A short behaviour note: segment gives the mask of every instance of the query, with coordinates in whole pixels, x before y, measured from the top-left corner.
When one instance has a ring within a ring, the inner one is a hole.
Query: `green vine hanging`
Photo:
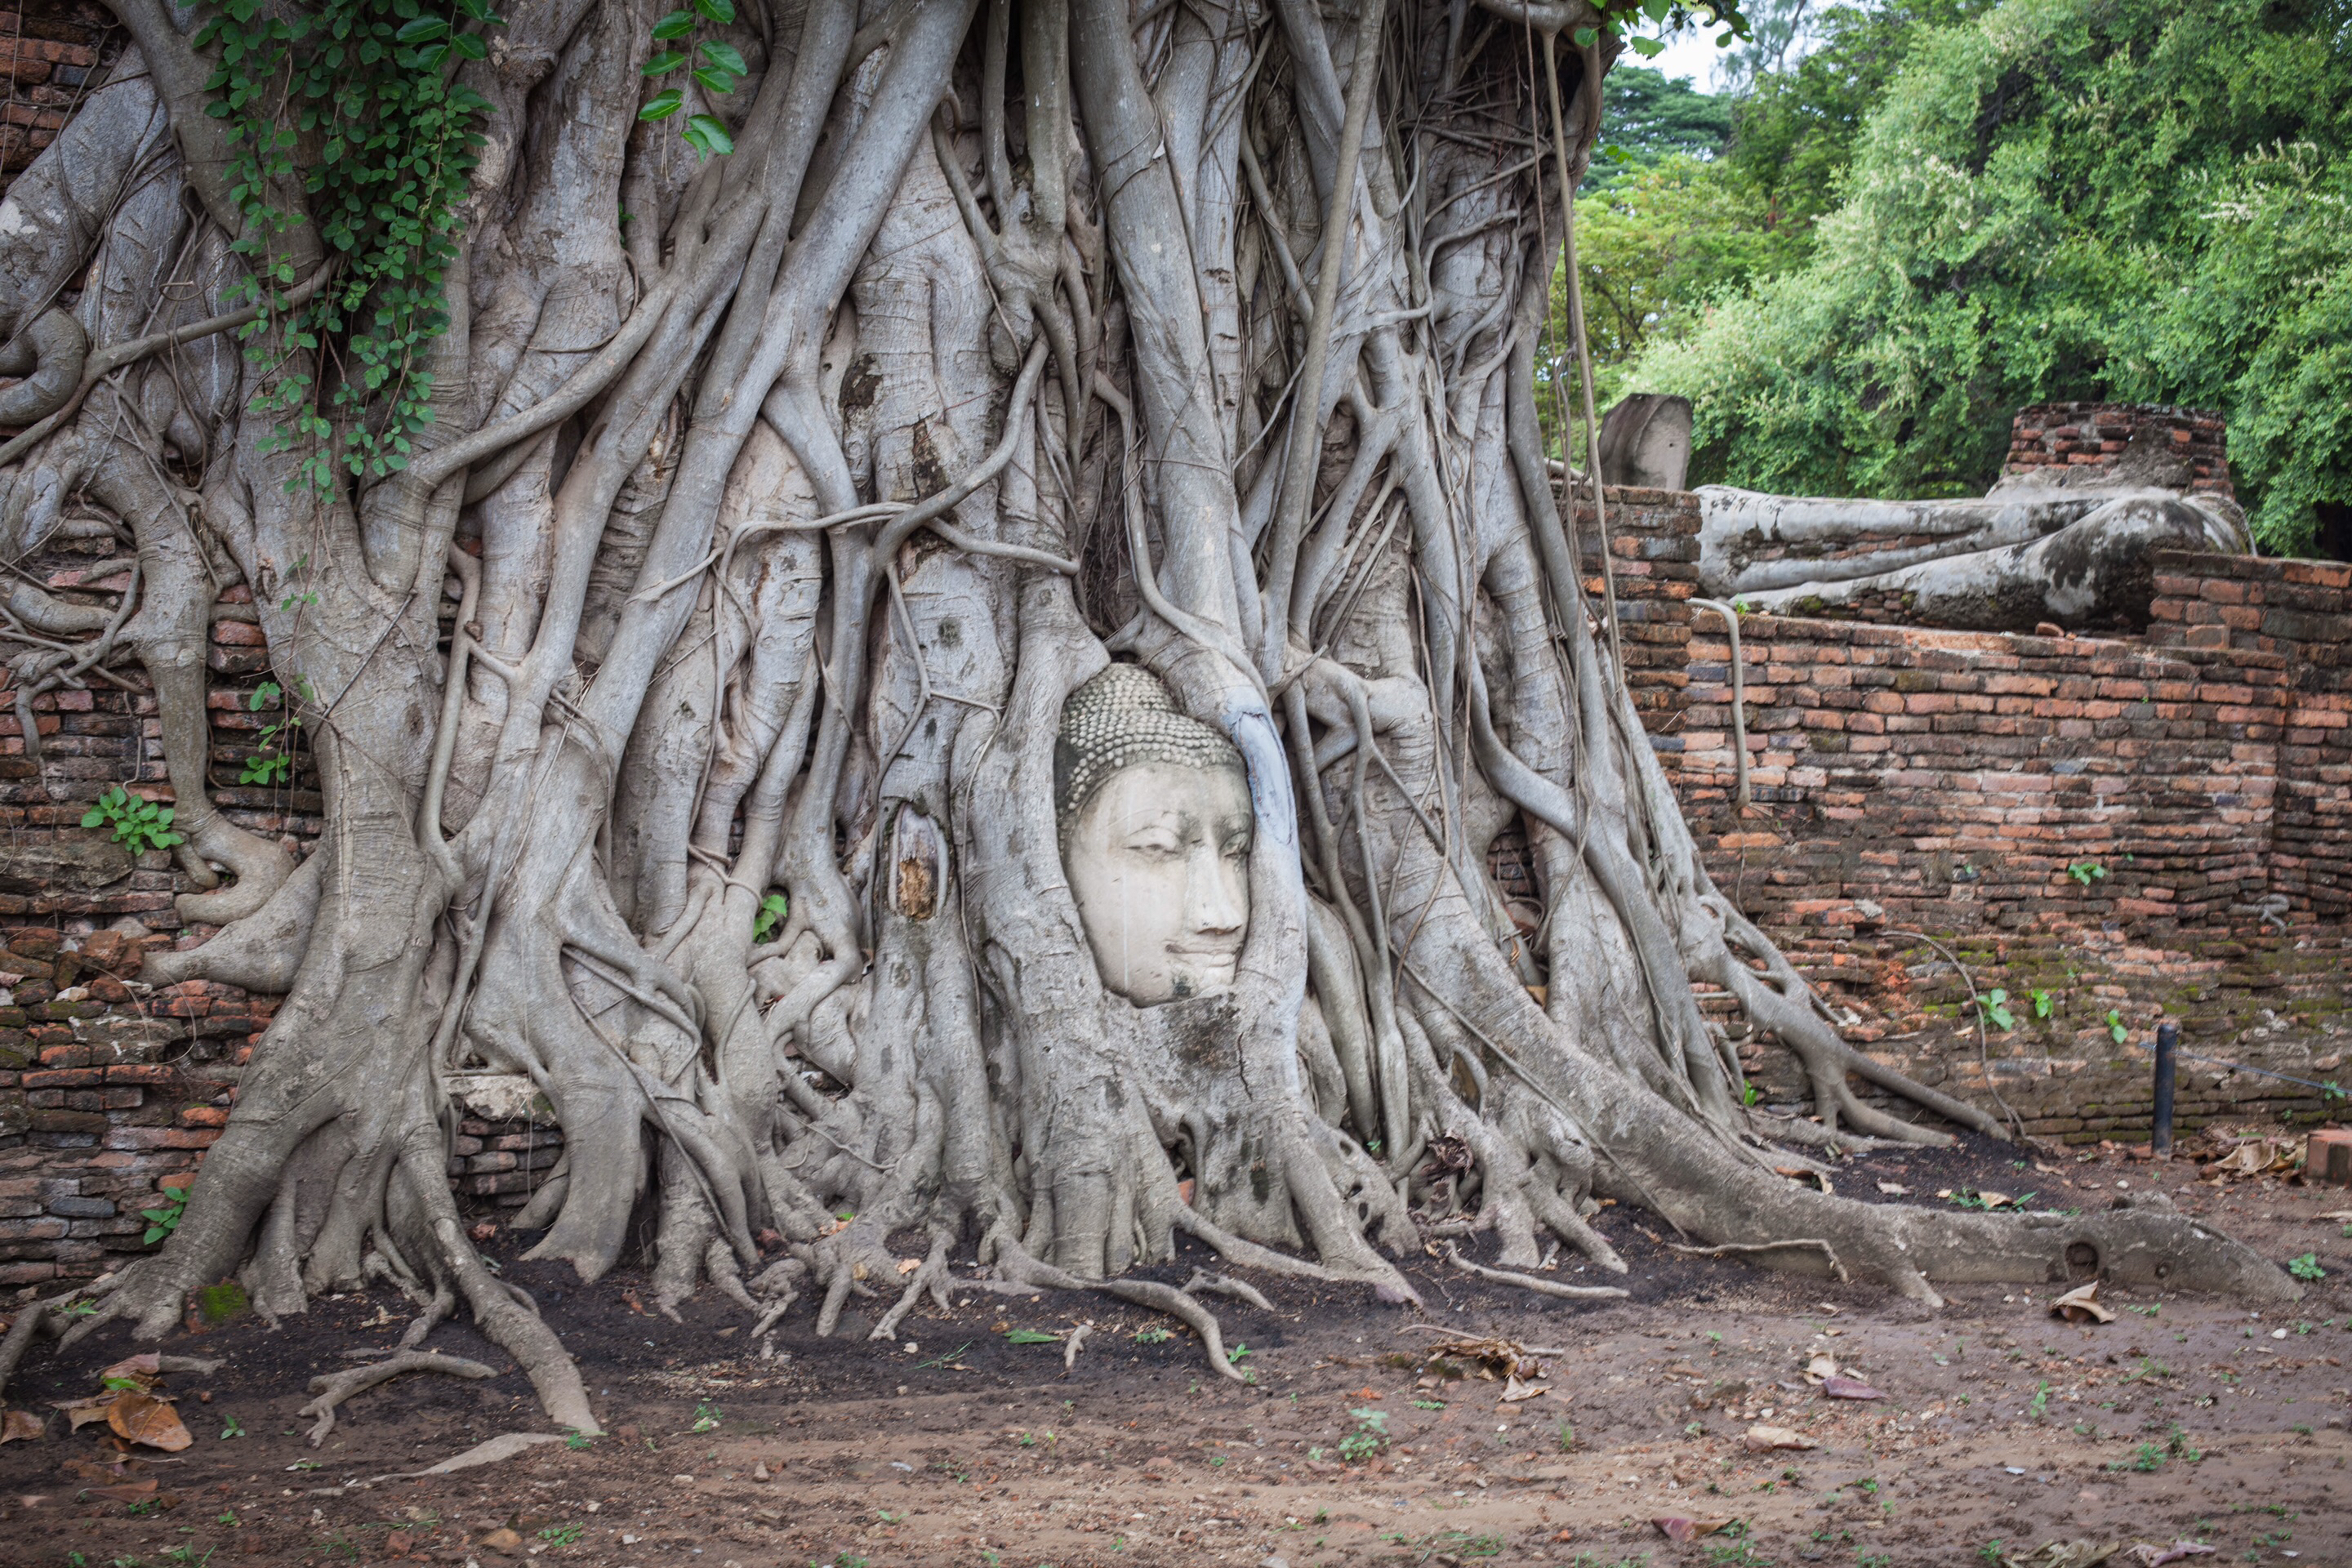
[[[415,435],[433,421],[433,375],[420,363],[425,343],[446,329],[444,282],[459,238],[458,211],[482,137],[476,127],[490,104],[456,79],[462,63],[488,57],[484,28],[501,25],[484,1],[329,0],[303,6],[225,0],[194,37],[197,47],[217,50],[210,113],[227,121],[237,156],[229,173],[245,226],[234,247],[247,258],[266,313],[247,333],[248,356],[273,367],[253,400],[256,410],[282,416],[272,438],[282,450],[308,445],[295,479],[331,493],[344,475],[365,481],[405,468]],[[340,267],[333,286],[289,314],[278,292],[296,281],[286,238],[307,220]],[[305,213],[273,206],[272,195],[299,182]]]

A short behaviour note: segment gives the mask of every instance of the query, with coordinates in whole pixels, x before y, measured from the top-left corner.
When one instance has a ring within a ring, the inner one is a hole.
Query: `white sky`
[[[1667,40],[1664,53],[1646,60],[1629,49],[1621,58],[1621,64],[1642,66],[1661,70],[1668,79],[1687,78],[1700,92],[1714,90],[1713,66],[1723,51],[1717,49],[1714,39],[1720,27],[1699,26]]]

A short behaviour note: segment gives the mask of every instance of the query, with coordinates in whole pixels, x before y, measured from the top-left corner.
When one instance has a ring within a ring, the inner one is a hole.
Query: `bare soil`
[[[1958,1287],[1942,1313],[1873,1290],[1674,1254],[1648,1215],[1610,1207],[1599,1223],[1633,1265],[1627,1302],[1579,1307],[1471,1280],[1432,1258],[1411,1269],[1427,1311],[1261,1278],[1274,1313],[1211,1297],[1253,1387],[1213,1377],[1187,1331],[1101,1297],[963,1294],[951,1316],[918,1311],[893,1347],[862,1338],[887,1298],[851,1312],[829,1342],[796,1310],[769,1362],[747,1352],[741,1313],[708,1291],[668,1321],[638,1275],[581,1288],[565,1268],[517,1264],[507,1237],[488,1246],[576,1352],[610,1436],[439,1479],[387,1479],[544,1420],[511,1361],[460,1322],[427,1342],[505,1370],[486,1383],[414,1375],[355,1398],[321,1449],[305,1446],[307,1381],[395,1340],[410,1309],[392,1297],[333,1298],[273,1332],[248,1320],[162,1348],[226,1359],[217,1373],[165,1379],[197,1441],[181,1456],[130,1459],[126,1480],[160,1483],[148,1501],[105,1497],[101,1427],[0,1447],[0,1564],[121,1568],[416,1562],[746,1568],[1328,1563],[1979,1563],[2065,1542],[2210,1542],[2217,1562],[2351,1563],[2352,1256],[2345,1190],[2254,1179],[2224,1187],[2118,1150],[2013,1163],[2011,1149],[1976,1140],[1956,1152],[1876,1154],[1843,1163],[1841,1193],[2032,1192],[2034,1206],[2090,1206],[2156,1186],[2282,1263],[2309,1252],[2327,1273],[2294,1310],[2257,1314],[2216,1299],[2119,1291],[2114,1323],[2074,1327],[2049,1316],[2050,1289]],[[1550,1348],[1545,1394],[1513,1403],[1466,1358],[1427,1359],[1443,1328]],[[88,1394],[128,1342],[113,1336],[62,1357],[37,1349],[10,1401],[20,1408]],[[1821,1353],[1886,1397],[1831,1400],[1803,1374]],[[1013,1330],[1055,1333],[1088,1321],[1093,1334],[1066,1375],[1060,1343],[1013,1343]],[[1817,1447],[1752,1452],[1754,1426],[1790,1427]],[[1736,1522],[1686,1543],[1668,1540],[1658,1520]],[[1202,1257],[1159,1272],[1181,1285]]]

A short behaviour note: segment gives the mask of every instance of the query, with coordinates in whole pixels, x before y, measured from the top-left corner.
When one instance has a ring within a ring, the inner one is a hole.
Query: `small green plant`
[[[2030,989],[2027,994],[2032,1004],[2034,1017],[2044,1021],[2053,1016],[2053,1003],[2051,992],[2042,989]]]
[[[1749,1083],[1743,1088],[1743,1104],[1752,1107],[1761,1100],[1761,1091],[1755,1084]]]
[[[575,1522],[549,1526],[538,1531],[539,1538],[555,1546],[568,1546],[577,1542],[583,1532],[583,1525]]]
[[[248,1433],[236,1415],[225,1414],[223,1417],[224,1426],[221,1436],[224,1440],[247,1436]]]
[[[236,1527],[241,1525],[241,1520],[234,1510],[225,1510],[216,1517],[215,1522],[224,1526]]]
[[[1172,1337],[1172,1331],[1164,1326],[1148,1325],[1136,1331],[1132,1338],[1135,1343],[1155,1345],[1166,1342]]]
[[[1235,1345],[1226,1351],[1225,1357],[1229,1364],[1236,1365],[1255,1352],[1246,1343],[1237,1342]]]
[[[152,1247],[175,1232],[186,1207],[187,1201],[187,1187],[171,1187],[161,1189],[166,1195],[166,1202],[159,1208],[141,1210],[142,1217],[148,1221],[148,1226],[142,1236],[142,1245]]]
[[[2050,1384],[2046,1380],[2040,1383],[2038,1390],[2030,1403],[2029,1413],[2032,1418],[2037,1421],[2045,1419],[2051,1389]]]
[[[2005,1030],[2013,1028],[2016,1021],[2014,1014],[2007,1005],[2009,998],[2005,989],[1996,988],[1976,998],[1978,1005],[1985,1019],[1997,1027]]]
[[[2287,1267],[2289,1273],[2297,1279],[2306,1281],[2315,1281],[2326,1278],[2326,1270],[2317,1263],[2315,1253],[2307,1252],[2289,1261]]]
[[[1413,1408],[1433,1411],[1444,1409],[1446,1405],[1444,1401],[1416,1399],[1411,1402]]]
[[[702,1402],[698,1405],[691,1430],[698,1434],[706,1433],[716,1429],[722,1424],[723,1416],[719,1406],[709,1402]]]
[[[1349,1412],[1358,1422],[1358,1430],[1341,1439],[1338,1449],[1344,1460],[1354,1463],[1369,1459],[1385,1447],[1388,1440],[1386,1431],[1387,1413],[1369,1408],[1354,1408]]]
[[[118,785],[103,793],[80,820],[84,828],[110,827],[114,841],[126,846],[134,857],[153,849],[173,847],[184,842],[184,837],[170,830],[176,810],[137,796]]]
[[[1004,1335],[1008,1343],[1017,1345],[1024,1345],[1058,1342],[1058,1335],[1027,1329],[1013,1329]]]
[[[2105,1014],[2105,1022],[2111,1039],[2117,1045],[2125,1044],[2129,1039],[2129,1030],[2122,1020],[2118,1010],[2111,1009]]]
[[[772,891],[762,898],[755,916],[753,929],[753,941],[757,943],[766,943],[789,914],[790,903],[786,895]]]
[[[293,749],[302,723],[299,714],[289,712],[286,717],[261,729],[257,738],[261,749],[245,760],[239,783],[248,785],[279,786],[290,781],[293,766]],[[247,699],[247,711],[257,712],[281,702],[283,689],[276,681],[263,680]],[[315,603],[314,595],[308,602]]]
[[[1559,1451],[1566,1453],[1574,1452],[1578,1438],[1572,1424],[1563,1420],[1557,1428],[1557,1446]]]
[[[2068,875],[2079,885],[2087,888],[2095,880],[2105,879],[2107,875],[2106,868],[2100,863],[2088,859],[2073,862],[2067,868]]]
[[[587,1435],[575,1429],[567,1432],[564,1438],[566,1447],[573,1451],[583,1451],[593,1447],[593,1439]]]

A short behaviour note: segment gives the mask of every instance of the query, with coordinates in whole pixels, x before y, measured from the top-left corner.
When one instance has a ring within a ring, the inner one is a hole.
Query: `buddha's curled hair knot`
[[[1063,707],[1055,752],[1056,824],[1065,830],[1106,781],[1128,768],[1159,762],[1199,769],[1246,770],[1239,752],[1223,732],[1180,711],[1161,681],[1139,666],[1115,662],[1072,692]]]

